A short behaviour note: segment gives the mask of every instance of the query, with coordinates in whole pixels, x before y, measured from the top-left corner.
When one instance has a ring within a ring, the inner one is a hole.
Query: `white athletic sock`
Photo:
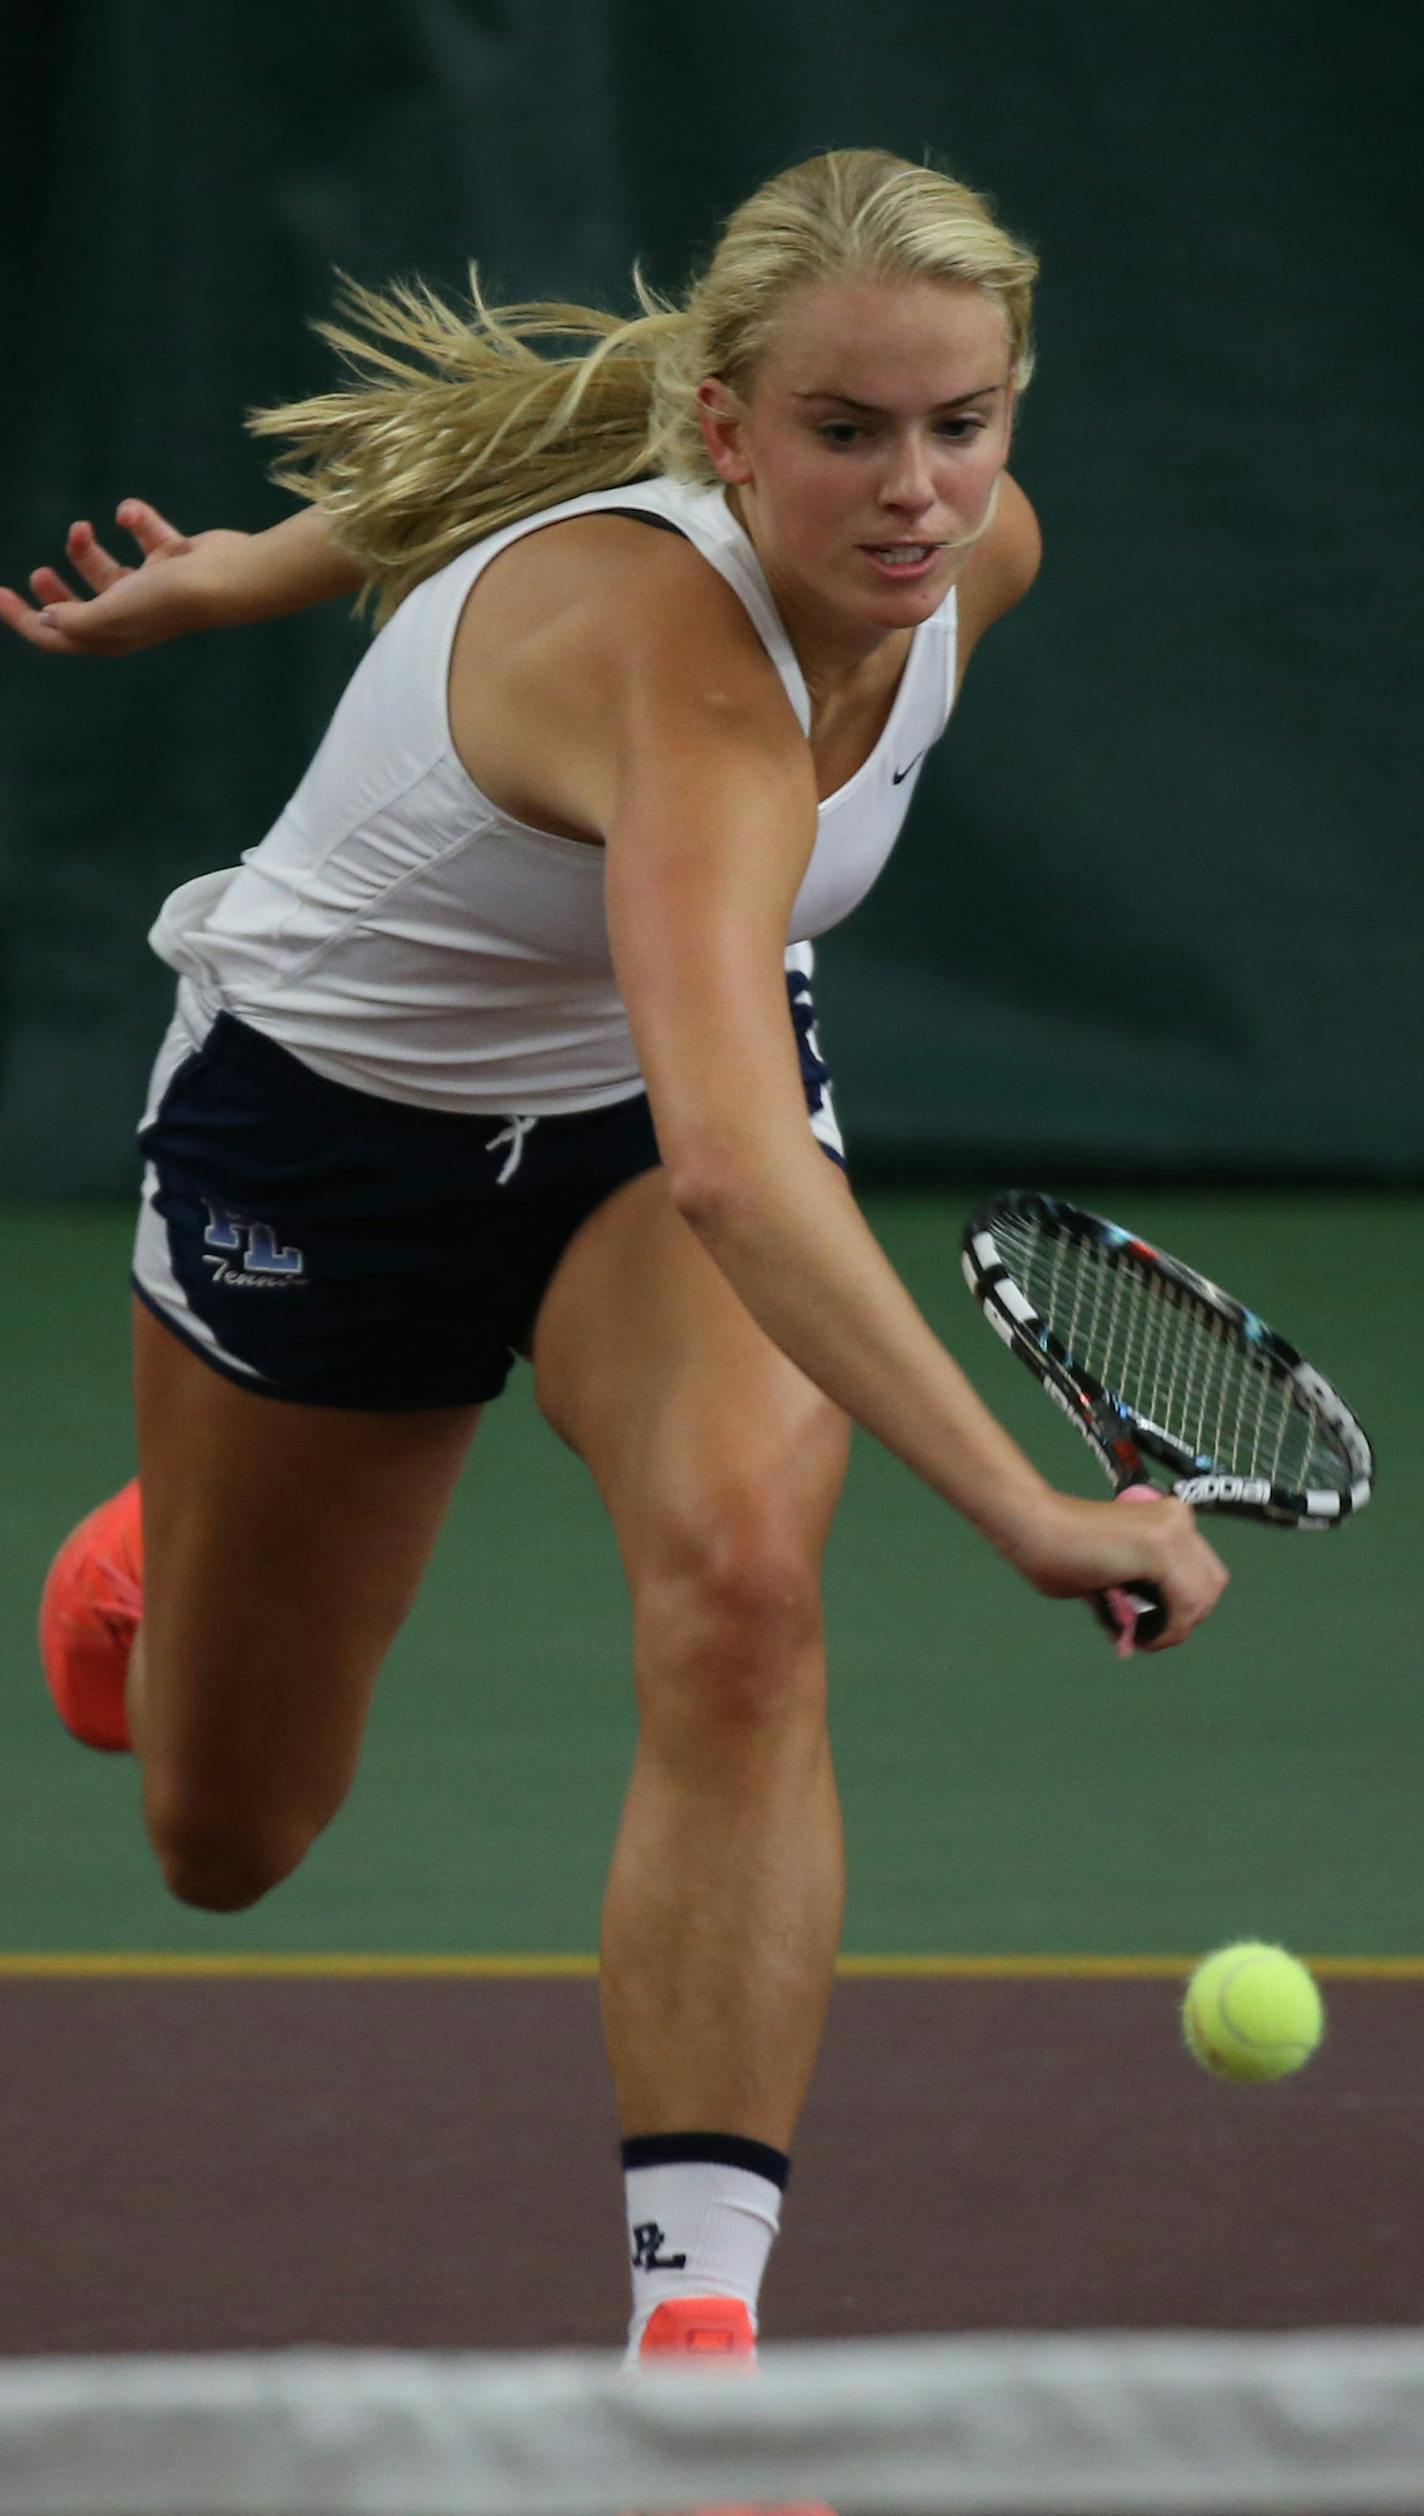
[[[657,2306],[667,2299],[706,2296],[732,2297],[745,2303],[756,2329],[757,2301],[770,2250],[778,2230],[781,2199],[790,2164],[782,2152],[728,2135],[664,2135],[623,2143],[633,2297],[627,2360],[636,2361],[644,2330]]]

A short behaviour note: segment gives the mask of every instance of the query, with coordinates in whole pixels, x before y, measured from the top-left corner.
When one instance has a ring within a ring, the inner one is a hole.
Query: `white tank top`
[[[472,782],[453,748],[446,699],[450,652],[462,608],[485,566],[520,536],[574,515],[631,509],[673,522],[742,599],[806,732],[812,719],[808,690],[751,543],[727,507],[724,492],[662,478],[557,504],[474,545],[410,592],[357,667],[308,772],[268,835],[234,867],[186,883],[166,900],[149,941],[181,975],[180,1010],[201,1030],[223,1009],[274,1039],[324,1076],[393,1100],[459,1112],[552,1116],[609,1105],[643,1087],[613,967],[605,918],[603,849],[530,827],[494,805]],[[954,593],[915,633],[883,737],[855,775],[820,806],[815,845],[789,922],[787,967],[810,971],[810,940],[845,917],[875,882],[899,833],[924,754],[948,722],[956,674]]]

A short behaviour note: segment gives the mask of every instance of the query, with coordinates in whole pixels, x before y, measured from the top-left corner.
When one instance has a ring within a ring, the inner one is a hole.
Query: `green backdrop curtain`
[[[1026,402],[1015,467],[1042,512],[1048,553],[1040,587],[974,663],[957,723],[925,773],[909,832],[874,897],[821,953],[822,1026],[862,1168],[1417,1180],[1424,1146],[1417,801],[1419,528],[1413,335],[1421,20],[1389,6],[1214,0],[1167,12],[1130,0],[1024,0],[997,10],[906,0],[634,5],[632,0],[347,0],[342,9],[256,0],[57,0],[13,16],[3,187],[5,578],[57,553],[67,520],[142,492],[187,524],[262,525],[284,510],[240,424],[245,407],[317,384],[329,362],[302,325],[329,301],[334,266],[371,281],[414,270],[453,285],[474,253],[499,292],[627,301],[631,261],[675,287],[732,204],[773,168],[828,144],[927,149],[986,189],[1043,256],[1039,375]],[[144,935],[165,890],[256,842],[300,772],[361,639],[338,610],[107,664],[58,664],[9,639],[0,660],[0,775],[5,857],[0,1009],[0,1187],[31,1193],[117,1190],[134,1179],[132,1129],[169,991]]]

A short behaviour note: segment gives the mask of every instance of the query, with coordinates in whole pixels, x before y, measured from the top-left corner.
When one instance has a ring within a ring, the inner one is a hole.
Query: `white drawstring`
[[[525,1138],[538,1123],[537,1117],[513,1115],[508,1126],[488,1140],[485,1150],[491,1152],[506,1143],[511,1148],[496,1181],[496,1185],[504,1185],[513,1175],[521,1161]]]

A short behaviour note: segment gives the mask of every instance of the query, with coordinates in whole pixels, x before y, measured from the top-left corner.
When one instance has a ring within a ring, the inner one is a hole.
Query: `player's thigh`
[[[778,1555],[817,1566],[844,1479],[849,1443],[849,1422],[761,1330],[674,1206],[660,1169],[631,1182],[593,1213],[566,1252],[541,1306],[533,1350],[539,1405],[556,1431],[587,1462],[614,1521],[630,1578],[681,1550],[708,1563],[740,1559],[753,1579],[758,1559],[772,1577]]]
[[[323,1824],[350,1785],[376,1672],[419,1587],[479,1414],[472,1405],[393,1413],[294,1404],[246,1391],[217,1374],[135,1302],[135,1392],[144,1525],[142,1746],[150,1811],[171,1799],[211,1817],[280,1809],[296,1824]]]

